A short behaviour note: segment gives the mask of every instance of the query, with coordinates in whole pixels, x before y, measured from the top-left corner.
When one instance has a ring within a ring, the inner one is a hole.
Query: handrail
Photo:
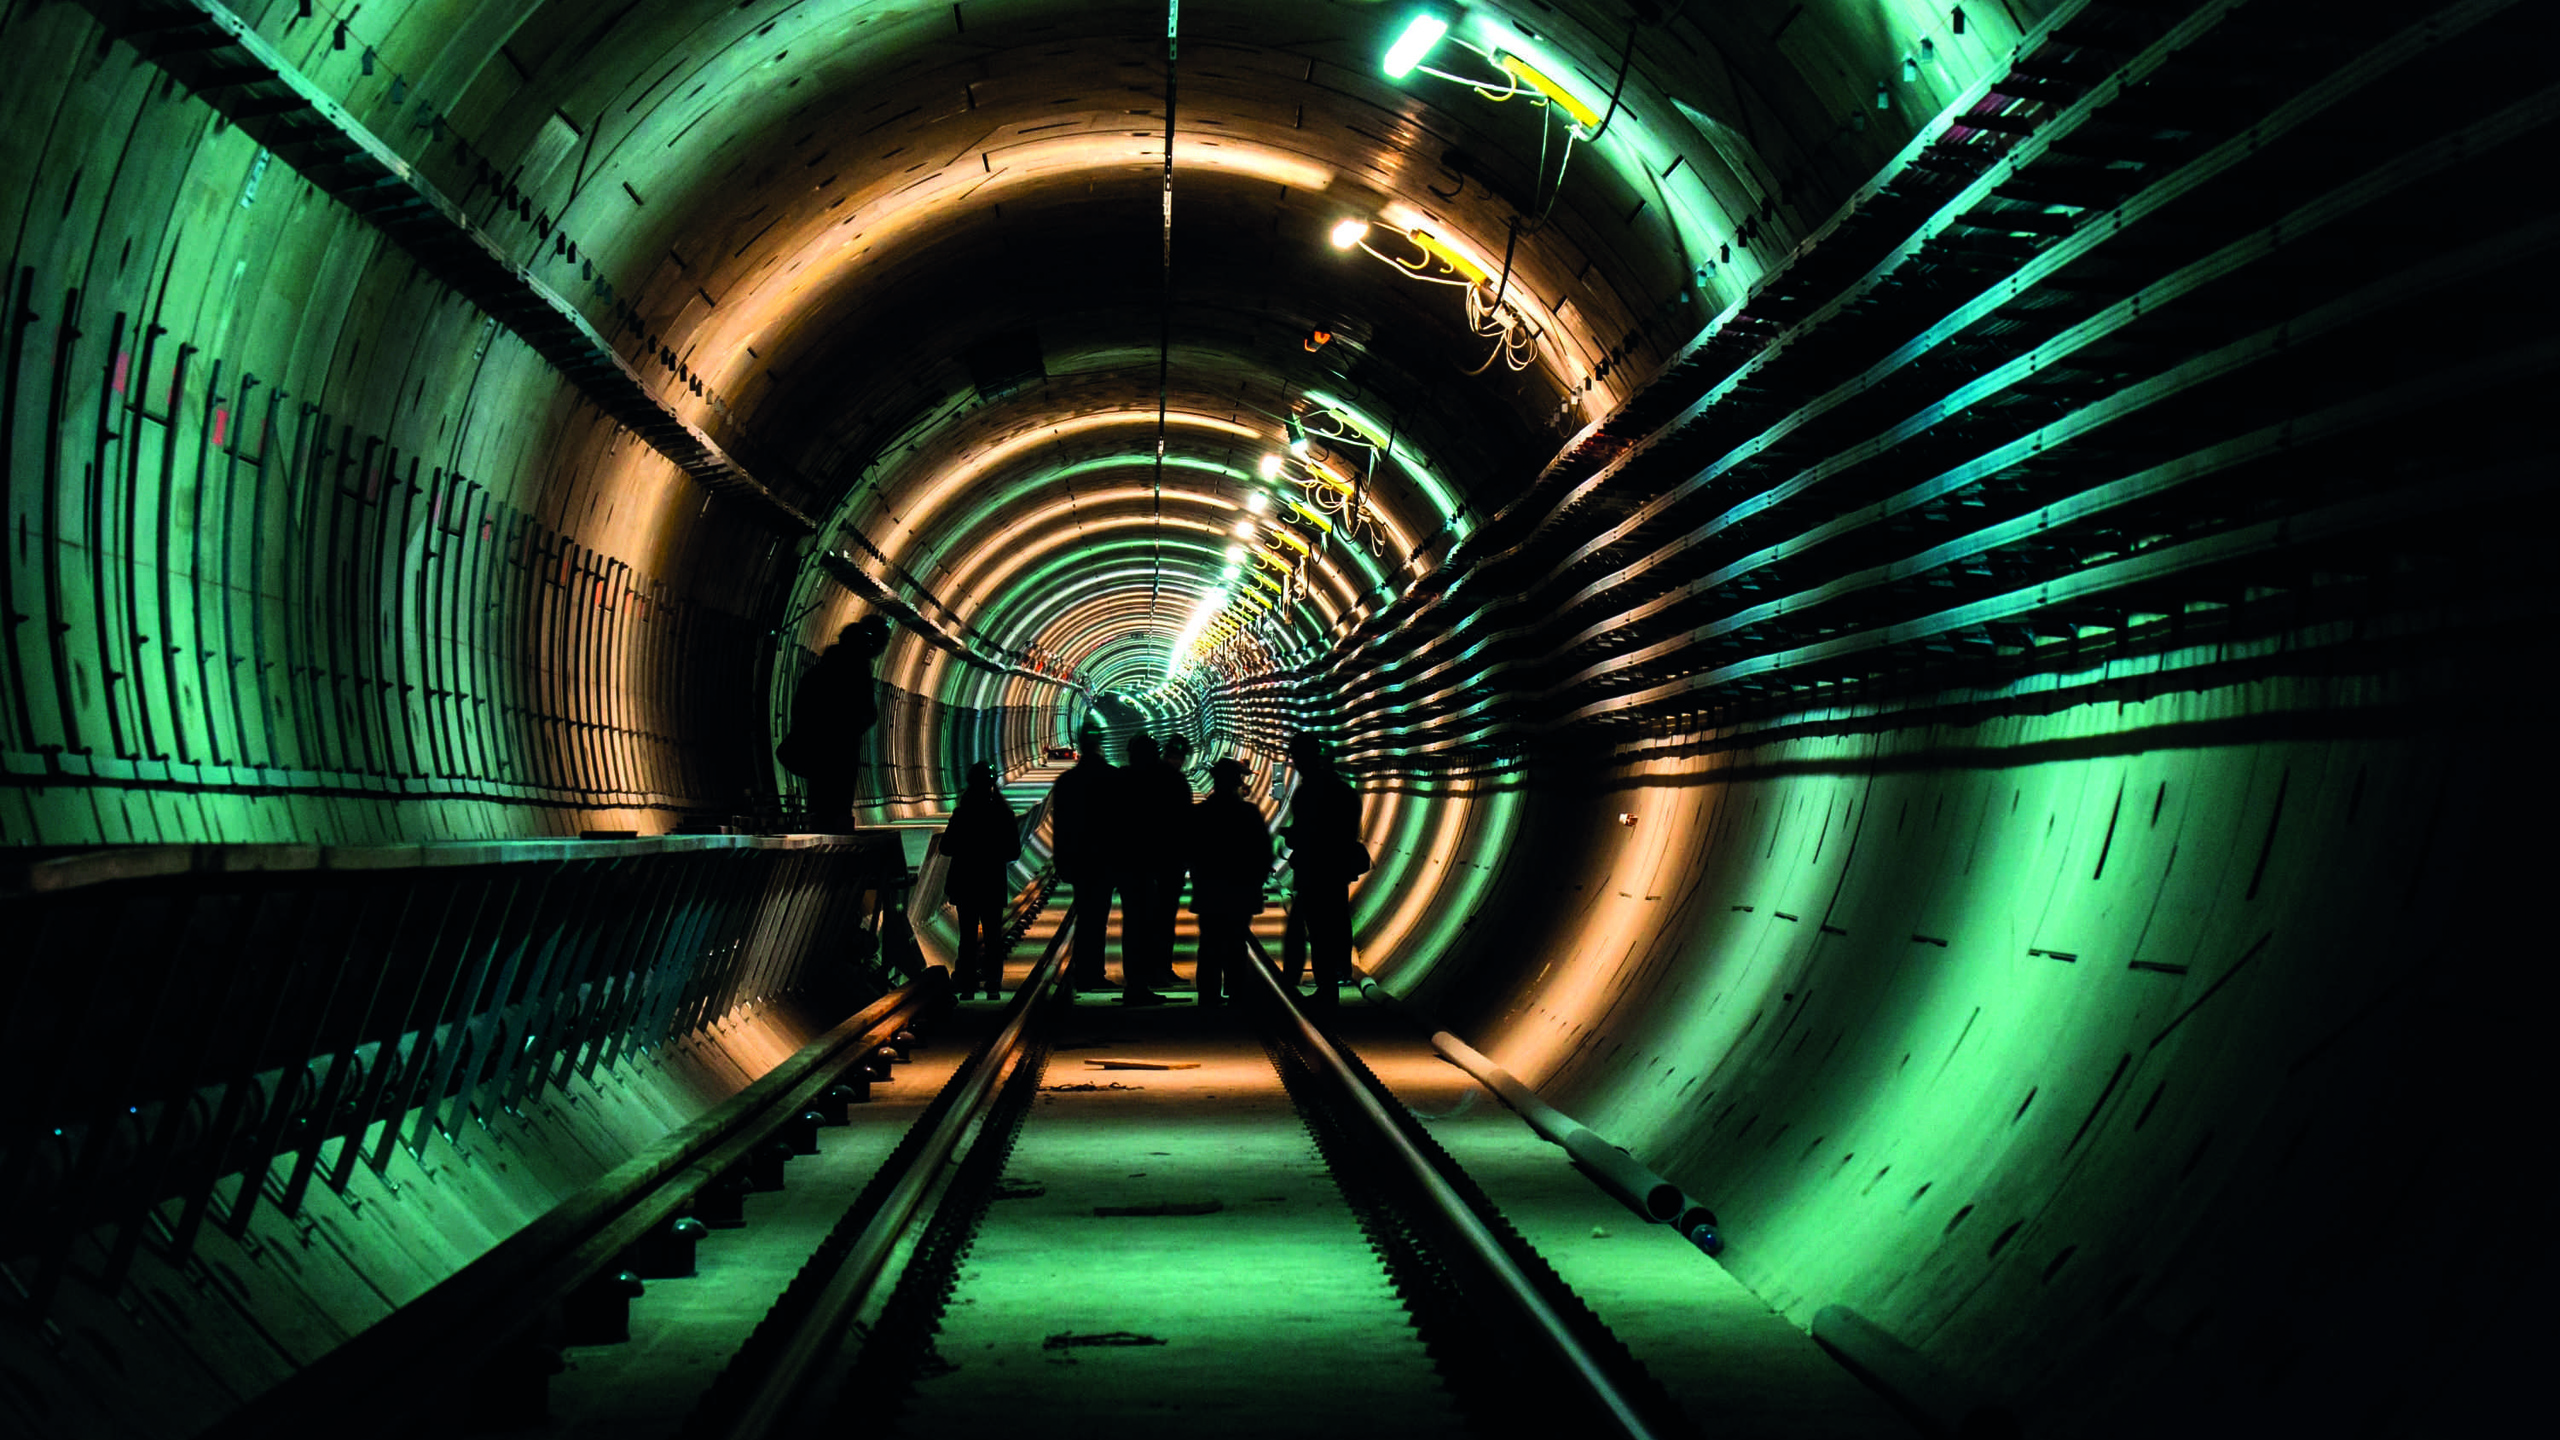
[[[1335,1046],[1290,998],[1258,937],[1249,936],[1258,963],[1245,965],[1295,1028],[1300,1047],[1354,1103],[1408,1175],[1497,1286],[1528,1319],[1540,1341],[1582,1385],[1601,1412],[1612,1422],[1612,1433],[1643,1440],[1654,1440],[1658,1432],[1643,1418],[1478,1215],[1413,1144],[1367,1084],[1351,1069]]]
[[[874,843],[864,834],[668,835],[603,838],[532,837],[344,845],[273,843],[159,844],[0,851],[0,897],[19,898],[59,893],[92,885],[190,874],[235,875],[319,872],[376,874],[391,871],[521,863],[616,859],[624,857],[721,851],[801,851],[843,846],[859,849]]]
[[[894,1185],[755,1384],[714,1433],[726,1440],[761,1440],[785,1424],[806,1389],[811,1372],[832,1352],[843,1330],[878,1279],[905,1230],[962,1141],[1020,1060],[1030,1019],[1066,971],[1062,949],[1073,928],[1072,904],[1032,973],[1016,995],[1003,1026],[987,1043],[978,1062],[956,1075],[937,1102],[943,1110],[918,1155]]]

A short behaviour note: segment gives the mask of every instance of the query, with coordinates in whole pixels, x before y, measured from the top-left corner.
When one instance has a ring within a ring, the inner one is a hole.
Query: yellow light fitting
[[[1601,121],[1599,115],[1565,89],[1559,83],[1515,55],[1498,51],[1495,57],[1497,65],[1523,83],[1536,90],[1564,111],[1577,124],[1587,130],[1595,130]]]
[[[1383,449],[1387,443],[1384,435],[1366,422],[1346,411],[1328,406],[1322,406],[1315,412],[1334,421],[1363,437],[1375,447]]]
[[[1328,533],[1334,530],[1330,520],[1321,514],[1291,497],[1283,497],[1287,504],[1309,523]]]
[[[1292,531],[1284,529],[1276,529],[1272,532],[1273,537],[1294,548],[1304,555],[1312,555],[1312,549],[1306,541],[1299,537]]]
[[[1472,283],[1484,283],[1489,277],[1488,273],[1448,244],[1424,229],[1417,228],[1407,231],[1408,239],[1418,247],[1461,277]]]

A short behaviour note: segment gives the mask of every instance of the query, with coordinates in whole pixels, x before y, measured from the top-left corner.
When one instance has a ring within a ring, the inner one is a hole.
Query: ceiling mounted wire
[[[1151,564],[1149,623],[1153,627],[1162,591],[1162,482],[1166,454],[1169,401],[1170,328],[1173,303],[1172,248],[1174,157],[1177,98],[1179,0],[1169,0],[1166,42],[1166,98],[1161,196],[1161,282],[1158,410],[1152,497]]]

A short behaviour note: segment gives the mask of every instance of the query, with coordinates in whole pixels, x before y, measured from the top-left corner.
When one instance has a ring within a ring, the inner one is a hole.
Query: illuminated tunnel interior
[[[1360,790],[1373,867],[1352,892],[1359,964],[1411,1013],[1456,1034],[1719,1213],[1726,1271],[1799,1331],[2048,1433],[2458,1433],[2495,1411],[2544,1262],[2515,1259],[2524,977],[2539,970],[2549,663],[2553,214],[2548,15],[2502,0],[1502,0],[1435,7],[1390,0],[935,0],[6,0],[0,203],[8,215],[0,827],[31,940],[10,959],[10,1238],[73,1233],[130,1155],[64,1115],[116,1115],[145,1068],[63,1058],[166,1032],[189,1005],[106,979],[128,945],[45,899],[63,863],[162,887],[434,844],[798,835],[807,793],[775,759],[801,675],[852,620],[894,621],[857,793],[859,827],[922,836],[980,761],[1027,785],[1086,727],[1188,737],[1194,786],[1232,755],[1275,822],[1293,793],[1289,738],[1319,736]],[[190,1433],[193,1422],[80,1429],[62,1398],[111,1372],[21,1303],[0,1396],[37,1433]],[[263,1055],[338,1095],[319,1029],[259,1039]],[[739,1041],[725,1094],[835,1020]],[[208,954],[259,950],[190,910]]]

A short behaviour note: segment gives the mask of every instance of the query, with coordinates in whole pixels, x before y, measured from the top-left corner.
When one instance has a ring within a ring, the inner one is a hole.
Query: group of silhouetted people
[[[1056,870],[1075,900],[1069,984],[1079,990],[1108,989],[1104,956],[1114,895],[1122,911],[1123,1004],[1160,1004],[1177,980],[1173,965],[1175,928],[1186,879],[1200,936],[1195,983],[1201,1005],[1225,1004],[1251,953],[1251,918],[1262,912],[1274,857],[1273,835],[1260,810],[1244,795],[1249,770],[1233,758],[1212,764],[1208,794],[1195,804],[1186,771],[1187,741],[1133,735],[1119,767],[1108,763],[1099,733],[1087,730],[1080,741],[1077,763],[1054,782],[1050,804]],[[1299,737],[1290,750],[1299,777],[1288,827],[1296,884],[1289,929],[1287,981],[1296,984],[1302,952],[1315,958],[1316,1003],[1332,1003],[1350,968],[1349,882],[1367,868],[1356,795],[1310,737]],[[988,767],[978,766],[945,832],[941,848],[951,865],[947,893],[960,913],[961,947],[955,984],[961,994],[1000,994],[1006,866],[1020,855],[1019,822]]]
[[[1098,731],[1081,735],[1077,763],[1056,780],[1050,801],[1057,872],[1077,901],[1069,982],[1081,991],[1107,988],[1104,955],[1115,893],[1123,911],[1123,1002],[1156,1005],[1175,982],[1174,935],[1186,880],[1200,933],[1196,984],[1201,1004],[1225,1003],[1232,978],[1251,952],[1251,917],[1262,912],[1274,856],[1272,832],[1244,791],[1250,773],[1238,760],[1222,758],[1209,768],[1210,792],[1196,804],[1187,776],[1188,740],[1132,735],[1120,767],[1108,763]],[[1293,987],[1312,957],[1317,1003],[1332,1003],[1350,972],[1349,884],[1370,866],[1359,831],[1359,799],[1312,736],[1300,735],[1289,748],[1297,779],[1287,825],[1295,890],[1283,942],[1283,978]],[[879,716],[872,667],[891,635],[886,617],[874,614],[846,626],[797,684],[778,760],[806,782],[812,830],[850,831],[863,737]],[[949,864],[945,893],[960,915],[957,983],[960,993],[1000,994],[1009,868],[1022,853],[1021,824],[990,766],[977,764],[939,844]]]

